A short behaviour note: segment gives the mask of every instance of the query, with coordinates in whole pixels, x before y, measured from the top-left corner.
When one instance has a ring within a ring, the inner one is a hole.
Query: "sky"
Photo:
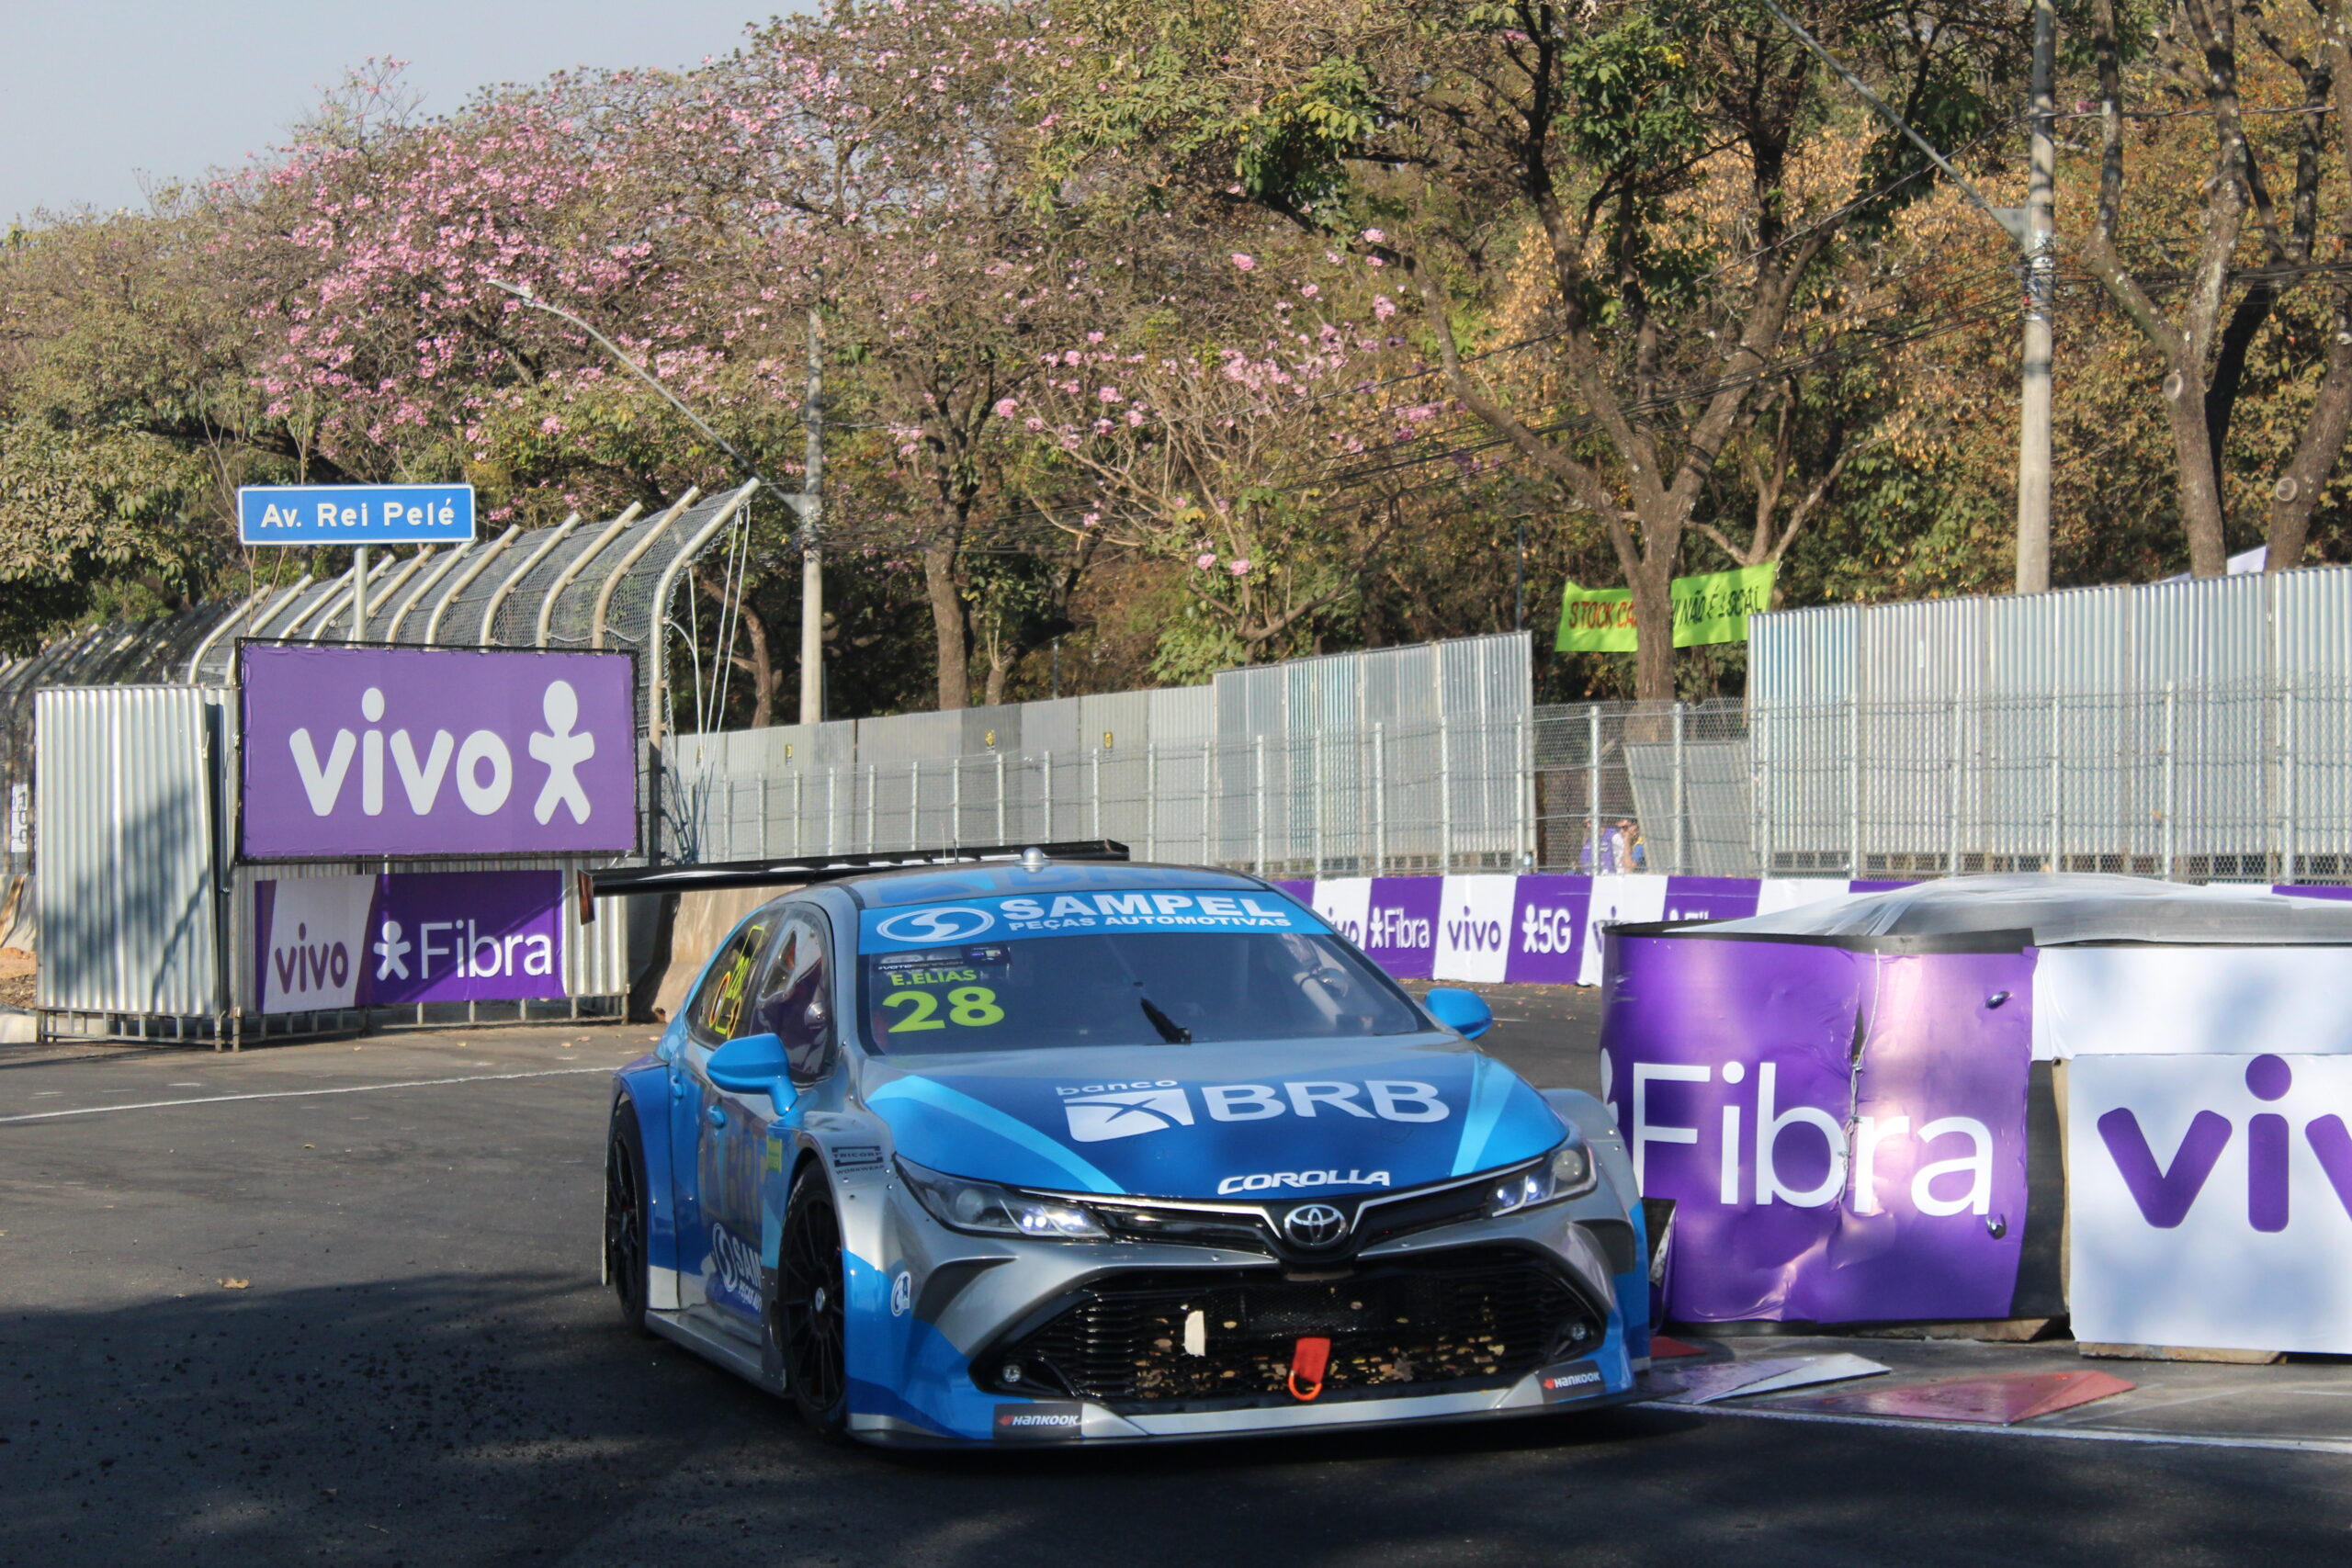
[[[0,0],[0,225],[40,209],[141,207],[142,180],[187,179],[265,155],[348,69],[373,56],[410,61],[406,81],[423,93],[422,113],[448,113],[486,85],[535,81],[564,67],[684,66],[733,49],[748,21],[807,6],[790,0]]]

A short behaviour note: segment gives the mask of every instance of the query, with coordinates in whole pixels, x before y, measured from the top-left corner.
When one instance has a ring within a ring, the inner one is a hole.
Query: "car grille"
[[[1328,1401],[1505,1385],[1543,1365],[1599,1344],[1603,1320],[1563,1277],[1527,1253],[1486,1247],[1361,1269],[1336,1280],[1286,1279],[1273,1270],[1193,1272],[1141,1271],[1097,1279],[1046,1323],[992,1351],[974,1367],[982,1383],[1002,1393],[1058,1393],[1123,1409],[1211,1408],[1295,1403],[1287,1385],[1297,1339],[1323,1336],[1333,1342],[1321,1398]],[[1206,1354],[1192,1355],[1184,1348],[1187,1319],[1196,1310],[1204,1315]]]
[[[1159,1203],[1145,1199],[1088,1204],[1111,1234],[1124,1239],[1206,1246],[1309,1260],[1281,1242],[1278,1219],[1297,1199],[1230,1204]],[[1490,1184],[1482,1179],[1397,1193],[1326,1194],[1321,1198],[1351,1212],[1345,1256],[1405,1235],[1481,1217],[1486,1213]]]

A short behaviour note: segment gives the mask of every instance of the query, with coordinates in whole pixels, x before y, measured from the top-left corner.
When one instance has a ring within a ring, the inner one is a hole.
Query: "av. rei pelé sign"
[[[633,661],[629,655],[251,645],[240,649],[242,742],[240,853],[246,860],[632,852],[638,844]]]

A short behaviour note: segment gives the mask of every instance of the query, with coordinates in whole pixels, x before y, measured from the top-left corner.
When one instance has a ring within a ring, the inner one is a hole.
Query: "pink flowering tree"
[[[1008,532],[1007,514],[1018,509],[1009,471],[1026,443],[995,411],[1036,378],[1038,342],[1072,338],[1102,306],[1104,268],[1075,243],[1076,220],[1041,198],[1031,175],[1041,116],[1032,85],[1057,45],[1038,4],[925,0],[835,8],[826,18],[780,18],[672,107],[691,181],[673,199],[720,218],[733,263],[800,310],[820,312],[834,364],[855,367],[832,414],[865,427],[859,477],[906,530],[899,537],[861,540],[918,562],[933,632],[939,707],[967,705],[976,649],[985,656],[992,701],[1011,663],[1067,623],[1060,610],[1091,553],[1054,536],[1042,570],[1007,572],[995,566],[1042,531]]]
[[[1259,285],[1253,305],[1264,325],[1254,337],[1218,347],[1131,346],[1101,334],[1042,359],[1024,396],[1000,406],[1001,416],[1039,439],[1093,497],[1067,528],[1176,567],[1185,606],[1182,620],[1163,635],[1157,671],[1166,679],[1200,679],[1217,669],[1298,651],[1350,613],[1356,596],[1414,511],[1406,482],[1385,471],[1396,457],[1422,455],[1442,411],[1430,401],[1409,344],[1388,331],[1393,304],[1348,273],[1346,257],[1327,255],[1321,267],[1274,267],[1252,253],[1236,253],[1230,265]],[[1362,297],[1364,321],[1333,311],[1329,293]]]
[[[305,142],[271,174],[263,209],[274,220],[255,248],[299,258],[306,275],[266,323],[279,345],[259,378],[273,412],[305,427],[313,460],[355,478],[470,477],[494,493],[493,515],[616,507],[625,496],[658,504],[693,478],[716,483],[726,469],[585,333],[514,299],[500,283],[525,288],[593,323],[722,425],[737,404],[758,419],[790,385],[773,365],[735,351],[746,332],[739,299],[706,288],[698,216],[676,207],[637,127],[677,85],[660,76],[565,78],[481,102],[449,119]]]

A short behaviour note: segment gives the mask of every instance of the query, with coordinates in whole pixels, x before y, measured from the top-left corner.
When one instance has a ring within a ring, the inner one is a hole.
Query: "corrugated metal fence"
[[[39,787],[48,805],[40,829],[47,858],[36,884],[43,947],[36,998],[42,1010],[115,1010],[184,1018],[220,1014],[223,987],[215,888],[220,847],[215,791],[225,748],[225,693],[183,686],[50,689],[39,693]]]
[[[1528,637],[1513,634],[1319,658],[1223,673],[1208,687],[1083,697],[963,711],[680,738],[665,749],[662,825],[665,853],[681,861],[979,845],[1080,837],[1117,838],[1144,858],[1246,866],[1284,877],[1521,866],[1534,849],[1529,759],[1533,742]]]

